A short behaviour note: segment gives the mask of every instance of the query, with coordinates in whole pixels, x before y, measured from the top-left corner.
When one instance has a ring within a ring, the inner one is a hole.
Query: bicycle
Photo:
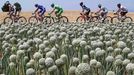
[[[32,15],[28,20],[29,23],[32,24],[36,24],[40,22],[40,23],[45,24],[49,24],[48,20],[46,19],[49,17],[45,16],[39,16],[39,17],[34,13],[32,13]],[[42,18],[39,18],[40,17]]]
[[[122,16],[116,13],[113,14],[117,16],[112,17],[112,21],[110,21],[114,24],[123,23],[132,23],[133,21],[133,19],[132,18],[127,16],[121,17]]]
[[[27,23],[27,19],[23,16],[17,16],[12,13],[13,14],[8,14],[10,13],[6,14],[10,16],[4,18],[4,22],[2,23],[6,24],[11,25],[14,23],[18,23],[22,25],[25,25]]]
[[[103,23],[107,24],[111,23],[112,17],[111,16],[107,16],[104,18],[99,14],[95,13],[96,16],[93,17],[95,22],[99,23]]]
[[[112,17],[108,16],[103,20],[105,21],[102,21],[102,17],[101,16],[97,14],[94,16],[92,15],[95,13],[91,12],[91,14],[87,17],[82,13],[80,13],[80,15],[76,20],[76,22],[84,23],[89,22],[95,22],[106,23],[110,23],[111,22],[111,18]]]
[[[79,17],[77,17],[76,22],[83,23],[90,22],[94,22],[96,18],[94,18],[93,13],[92,11],[91,13],[87,18],[85,14],[82,13],[81,12]]]
[[[48,13],[47,20],[50,24],[57,23],[68,23],[69,21],[67,17],[66,16],[54,17],[49,14]]]

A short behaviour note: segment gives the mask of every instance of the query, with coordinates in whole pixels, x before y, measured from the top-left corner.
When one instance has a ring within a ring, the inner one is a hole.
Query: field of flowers
[[[2,56],[0,60],[0,75],[134,75],[134,24],[119,24],[115,25],[111,24],[97,24],[93,23],[83,24],[77,23],[57,24],[56,23],[52,25],[28,25],[30,24],[24,25],[20,25],[16,24],[10,25],[1,25],[0,28],[0,52]]]

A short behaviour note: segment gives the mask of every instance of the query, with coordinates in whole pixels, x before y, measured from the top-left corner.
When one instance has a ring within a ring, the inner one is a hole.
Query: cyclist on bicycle
[[[57,16],[59,18],[63,12],[63,8],[60,7],[60,6],[53,4],[51,4],[51,7],[54,9],[48,14],[50,15],[55,11],[56,18]]]
[[[121,17],[125,17],[128,12],[128,10],[119,3],[118,5],[117,3],[118,11],[114,14],[117,14],[121,16]]]
[[[80,6],[82,7],[82,12],[86,17],[88,19],[90,11],[91,11],[90,8],[86,7],[83,3],[84,2],[80,2]]]
[[[46,9],[44,6],[37,4],[35,4],[36,9],[37,8],[34,12],[35,13],[38,18],[42,20],[43,18],[44,13],[45,15]],[[36,13],[37,13],[38,14],[36,14]]]
[[[20,4],[21,3],[16,2],[15,4],[14,2],[14,7],[15,11],[14,9],[14,14],[15,16],[19,16],[22,8]]]
[[[107,8],[101,6],[103,5],[99,4],[98,6],[99,10],[94,14],[96,14],[101,17],[102,22],[104,22],[104,21],[107,16],[108,12]]]

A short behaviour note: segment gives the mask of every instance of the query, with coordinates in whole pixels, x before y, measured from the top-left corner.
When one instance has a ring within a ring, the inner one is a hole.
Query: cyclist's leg
[[[17,16],[20,16],[21,10],[21,8],[19,8],[18,11]]]
[[[56,17],[58,17],[58,12],[59,14],[60,10],[56,10],[55,13]]]
[[[85,12],[86,19],[88,20],[89,19],[89,15],[90,11],[86,11],[88,12]]]
[[[41,11],[40,15],[40,19],[43,20],[43,17],[46,11],[46,9],[45,9]]]

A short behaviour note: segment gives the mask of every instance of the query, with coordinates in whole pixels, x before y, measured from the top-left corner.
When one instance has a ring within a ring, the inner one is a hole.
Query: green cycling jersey
[[[55,11],[56,9],[55,13],[57,16],[61,16],[61,15],[63,12],[63,10],[60,6],[56,5],[54,7]]]

